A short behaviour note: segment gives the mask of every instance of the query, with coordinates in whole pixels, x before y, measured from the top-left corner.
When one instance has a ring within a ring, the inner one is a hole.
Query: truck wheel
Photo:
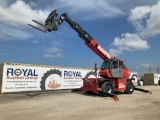
[[[113,93],[113,84],[111,82],[107,81],[108,82],[104,82],[101,87],[102,91],[108,93]]]
[[[93,92],[91,91],[86,91],[86,94],[91,95],[89,94],[93,94]]]
[[[160,80],[158,80],[158,85],[160,85]]]
[[[126,89],[125,93],[128,94],[132,94],[134,91],[134,86],[132,82],[130,80],[128,83],[127,81]]]

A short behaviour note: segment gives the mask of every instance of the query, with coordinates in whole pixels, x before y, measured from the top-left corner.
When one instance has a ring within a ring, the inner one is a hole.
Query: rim
[[[129,88],[129,91],[133,91],[133,87],[131,85]]]
[[[111,93],[112,91],[112,87],[109,85],[107,85],[105,89],[105,90],[107,93]]]

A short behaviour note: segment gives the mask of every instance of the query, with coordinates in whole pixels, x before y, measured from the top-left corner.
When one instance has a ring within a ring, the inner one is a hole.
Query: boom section
[[[67,13],[63,13],[59,18],[60,19],[57,19],[58,13],[57,15],[56,10],[55,10],[50,13],[45,21],[45,25],[42,24],[34,20],[32,21],[44,27],[45,29],[43,30],[34,26],[30,24],[29,24],[30,26],[35,28],[41,31],[47,33],[45,32],[57,31],[59,26],[61,25],[63,21],[65,21],[78,33],[79,37],[83,39],[84,40],[86,45],[102,59],[104,60],[113,59],[113,57],[106,51],[104,49],[95,39],[93,39],[91,35],[86,31],[77,23],[73,21],[73,20],[68,17]]]
[[[91,35],[86,31],[77,23],[71,20],[66,13],[63,13],[60,17],[59,22],[59,26],[64,20],[78,33],[79,37],[80,37],[84,40],[86,45],[94,52],[102,59],[105,60],[114,58],[106,51],[105,51],[103,47],[94,39],[93,39]]]

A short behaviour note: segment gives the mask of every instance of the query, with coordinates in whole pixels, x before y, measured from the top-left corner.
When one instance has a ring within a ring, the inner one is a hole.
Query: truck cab
[[[115,59],[110,59],[112,60],[107,60],[102,63],[101,69],[99,73],[100,77],[107,78],[128,78],[130,76],[130,72],[128,72],[128,68],[125,66],[123,62],[124,62],[123,60]]]

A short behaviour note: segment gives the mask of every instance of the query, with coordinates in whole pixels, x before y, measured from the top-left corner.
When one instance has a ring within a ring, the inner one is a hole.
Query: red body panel
[[[101,91],[101,89],[98,84],[99,83],[99,79],[97,78],[84,78],[83,81],[83,87],[81,87],[81,90],[84,92],[91,91],[97,93],[99,92],[97,91]],[[127,79],[113,79],[111,80],[114,84],[114,90],[117,91],[125,91],[126,89]]]
[[[89,78],[91,79],[84,78],[83,81],[83,87],[81,87],[81,90],[85,92],[90,91],[97,93],[99,93],[97,92],[101,90],[98,85],[98,79],[96,78]]]
[[[92,40],[90,43],[86,44],[91,50],[95,52],[98,56],[104,60],[111,59],[112,59],[112,56],[104,50],[102,46],[100,46],[96,40]]]
[[[100,70],[99,73],[100,77],[107,78],[112,78],[112,77],[111,73],[109,69],[103,69],[105,70]]]
[[[124,78],[127,79],[131,74],[128,70],[128,68],[126,66],[124,69]]]
[[[114,81],[115,89],[114,87],[115,91],[125,91],[126,89],[127,79],[112,79],[113,83]]]

